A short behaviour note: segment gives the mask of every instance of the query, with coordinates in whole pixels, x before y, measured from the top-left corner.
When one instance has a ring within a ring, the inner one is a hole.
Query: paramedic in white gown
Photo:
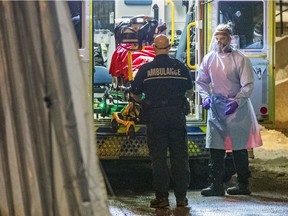
[[[231,195],[249,195],[250,193],[248,178],[250,177],[249,165],[247,148],[254,148],[262,145],[259,127],[255,115],[251,102],[249,98],[253,90],[253,70],[250,60],[243,55],[239,50],[230,47],[232,30],[229,24],[219,24],[216,29],[211,40],[210,51],[203,59],[202,63],[198,71],[198,76],[196,80],[196,84],[202,98],[202,104],[204,108],[208,110],[206,148],[210,149],[210,166],[211,170],[210,179],[211,185],[200,192],[204,196],[223,196],[225,193],[223,186],[224,159],[226,150],[232,150],[233,159],[237,174],[238,184],[234,187],[228,188],[227,193]]]

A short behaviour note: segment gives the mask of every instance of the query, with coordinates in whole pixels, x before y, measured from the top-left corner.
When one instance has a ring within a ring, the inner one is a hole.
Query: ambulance
[[[189,70],[194,80],[198,77],[198,70],[203,57],[208,51],[213,32],[218,24],[232,22],[233,26],[233,32],[232,45],[246,55],[252,61],[255,83],[251,99],[259,124],[272,124],[274,120],[274,80],[275,24],[275,1],[257,0],[228,1],[223,0],[99,0],[92,1],[71,1],[69,5],[79,44],[79,51],[86,71],[94,123],[96,140],[97,154],[100,160],[144,160],[149,159],[146,136],[146,125],[137,120],[138,113],[131,117],[123,116],[127,107],[131,102],[125,86],[133,81],[133,74],[144,61],[133,61],[144,53],[153,58],[153,51],[148,49],[152,41],[147,36],[161,32],[169,37],[172,46],[169,55],[185,63]],[[206,166],[209,153],[205,147],[206,125],[206,112],[202,107],[202,102],[196,86],[193,97],[188,98],[190,106],[189,113],[186,117],[187,121],[188,145],[190,159],[197,165],[202,164]],[[113,121],[115,112],[123,122]],[[133,107],[139,106],[133,102]],[[146,30],[140,33],[141,28]],[[115,58],[115,52],[119,53]],[[254,45],[257,41],[259,46]]]

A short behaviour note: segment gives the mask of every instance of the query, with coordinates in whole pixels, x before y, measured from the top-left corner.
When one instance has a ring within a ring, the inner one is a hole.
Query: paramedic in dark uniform
[[[131,96],[135,98],[144,93],[145,97],[143,104],[145,115],[147,118],[147,141],[152,164],[153,176],[153,183],[156,198],[151,201],[150,207],[155,208],[163,208],[169,206],[168,193],[170,182],[169,170],[167,164],[167,151],[169,148],[169,153],[171,165],[171,171],[177,205],[179,207],[188,205],[188,201],[186,195],[190,181],[190,173],[187,142],[186,120],[185,115],[187,111],[185,107],[187,100],[185,94],[192,94],[192,89],[193,85],[190,73],[186,66],[178,60],[170,58],[168,54],[171,47],[168,37],[162,34],[156,36],[153,45],[156,56],[154,60],[141,66],[131,86]]]

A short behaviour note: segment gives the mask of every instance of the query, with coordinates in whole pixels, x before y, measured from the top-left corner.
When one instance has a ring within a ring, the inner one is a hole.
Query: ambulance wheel
[[[128,139],[134,139],[135,137],[135,129],[133,125],[129,127],[128,132]]]
[[[114,118],[111,123],[112,130],[115,134],[119,128],[119,126],[116,120]]]

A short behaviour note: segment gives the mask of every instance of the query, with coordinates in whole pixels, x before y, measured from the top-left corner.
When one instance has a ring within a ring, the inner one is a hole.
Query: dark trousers
[[[249,169],[249,161],[247,148],[242,150],[238,150],[232,151],[233,158],[234,164],[237,174],[237,179],[240,184],[248,185],[249,181],[249,177],[251,176],[251,173]]]
[[[234,165],[237,175],[238,182],[242,184],[249,184],[248,180],[251,175],[251,173],[249,169],[249,164],[248,153],[247,149],[242,149],[244,150],[233,150],[232,153],[233,161]],[[210,149],[210,164],[211,171],[210,180],[220,182],[222,181],[225,167],[225,150],[219,149]]]
[[[147,124],[147,140],[152,164],[153,176],[153,185],[156,192],[156,197],[168,197],[168,192],[170,184],[170,174],[167,162],[167,151],[170,157],[172,178],[174,185],[174,191],[176,198],[181,199],[185,197],[190,183],[190,173],[187,140],[186,122],[185,115],[177,108],[156,108],[149,111],[149,116]]]

